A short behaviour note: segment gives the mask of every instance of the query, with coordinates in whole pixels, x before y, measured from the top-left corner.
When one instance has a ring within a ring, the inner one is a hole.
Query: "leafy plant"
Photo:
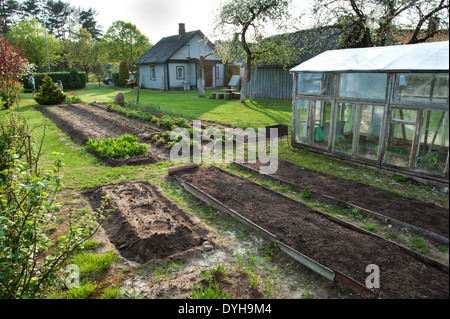
[[[101,209],[97,212],[92,213],[83,211],[77,212],[69,212],[67,217],[70,227],[65,235],[59,238],[56,243],[46,236],[59,211],[59,204],[54,202],[61,185],[60,171],[62,167],[61,161],[57,156],[52,170],[46,171],[42,177],[32,177],[26,164],[20,161],[18,156],[12,156],[8,167],[1,172],[0,185],[0,298],[19,299],[42,298],[47,289],[57,284],[57,273],[78,247],[93,236],[100,227],[107,202],[106,198]]]
[[[125,134],[122,136],[117,138],[117,139],[109,137],[110,138],[101,138],[97,141],[90,139],[87,143],[87,148],[92,151],[96,153],[100,156],[108,158],[130,158],[130,157],[145,153],[149,150],[148,146],[138,143],[138,139],[136,136]]]

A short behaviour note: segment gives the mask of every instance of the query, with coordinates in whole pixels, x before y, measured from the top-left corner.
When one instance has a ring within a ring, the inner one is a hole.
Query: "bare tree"
[[[367,47],[394,44],[398,42],[398,34],[403,30],[411,30],[411,37],[405,43],[410,44],[424,42],[446,29],[448,30],[449,6],[448,0],[346,0],[342,1],[330,0],[314,0],[313,11],[313,15],[318,24],[322,26],[327,25],[340,26],[344,34],[348,34],[348,30],[351,30],[355,43]]]
[[[252,77],[252,65],[259,57],[270,50],[266,46],[262,45],[266,28],[267,25],[279,23],[285,18],[289,16],[289,8],[290,0],[230,0],[220,8],[218,16],[215,26],[215,33],[220,35],[227,34],[233,35],[232,39],[226,39],[217,46],[215,52],[225,63],[232,63],[240,61],[245,62],[246,68],[245,77],[241,87],[241,102],[245,102],[245,90]]]

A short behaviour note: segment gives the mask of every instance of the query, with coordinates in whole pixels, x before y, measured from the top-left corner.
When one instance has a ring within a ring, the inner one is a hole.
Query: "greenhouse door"
[[[414,169],[416,162],[418,147],[420,140],[420,133],[423,120],[423,111],[419,110],[414,110],[392,107],[390,112],[389,125],[388,129],[383,163],[393,165],[398,167]]]

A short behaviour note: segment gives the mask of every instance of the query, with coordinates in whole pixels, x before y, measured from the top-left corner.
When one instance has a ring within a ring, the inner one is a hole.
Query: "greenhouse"
[[[328,154],[336,157],[423,180],[448,184],[449,166],[449,41],[417,44],[327,51],[305,62],[290,70],[294,77],[293,114],[292,125],[292,145]]]

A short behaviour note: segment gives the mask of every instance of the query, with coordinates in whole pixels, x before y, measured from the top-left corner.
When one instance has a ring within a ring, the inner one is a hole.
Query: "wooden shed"
[[[439,42],[381,47],[333,50],[327,51],[305,62],[290,70],[294,77],[292,132],[292,145],[305,148],[339,158],[419,179],[428,182],[448,185],[449,167],[449,41]]]

